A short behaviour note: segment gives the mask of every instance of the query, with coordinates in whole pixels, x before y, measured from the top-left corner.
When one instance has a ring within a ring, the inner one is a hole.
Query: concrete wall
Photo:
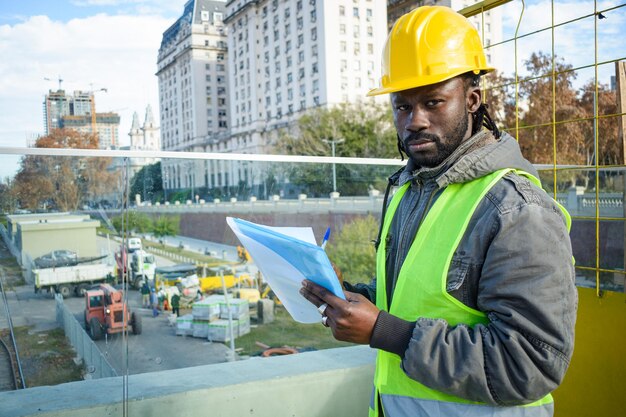
[[[222,417],[245,416],[367,417],[374,370],[375,351],[365,346],[358,346],[303,353],[281,357],[257,358],[243,361],[128,376],[128,416]],[[0,393],[0,416],[7,417],[43,416],[48,417],[96,417],[123,415],[123,376]]]
[[[239,241],[226,223],[226,217],[236,217],[256,223],[272,226],[289,226],[312,227],[318,241],[322,239],[325,232],[328,227],[337,232],[346,224],[350,223],[356,218],[363,217],[363,215],[354,213],[291,213],[277,212],[255,213],[243,213],[232,212],[228,213],[181,213],[180,230],[181,235],[198,239],[230,245],[238,245]],[[378,214],[372,215],[378,220]]]

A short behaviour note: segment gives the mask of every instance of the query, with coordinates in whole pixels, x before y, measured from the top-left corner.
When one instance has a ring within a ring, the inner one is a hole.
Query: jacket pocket
[[[467,260],[457,259],[453,258],[448,271],[446,288],[448,293],[456,292],[461,288],[467,277],[470,269],[470,264]]]

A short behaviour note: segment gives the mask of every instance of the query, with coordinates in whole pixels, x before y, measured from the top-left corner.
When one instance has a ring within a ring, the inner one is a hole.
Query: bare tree
[[[33,209],[46,209],[51,207],[64,211],[77,209],[81,203],[95,198],[111,189],[114,183],[114,175],[107,170],[111,163],[111,158],[81,157],[25,156],[21,162],[21,166],[15,178],[14,185],[15,193],[22,207]],[[42,148],[67,148],[98,149],[98,143],[97,136],[68,129],[53,129],[49,135],[41,137],[36,141],[35,146]]]

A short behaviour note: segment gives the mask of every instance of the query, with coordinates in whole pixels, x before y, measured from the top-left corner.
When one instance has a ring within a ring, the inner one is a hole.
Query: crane
[[[62,84],[63,80],[59,74],[58,79],[59,86],[58,90],[61,90],[62,88]],[[47,77],[42,78],[47,81],[52,81],[52,79]]]
[[[92,88],[89,92],[90,96],[91,118],[92,135],[93,134],[94,134],[98,137],[97,131],[96,128],[96,119],[95,98],[95,93],[101,91],[105,92],[109,92],[107,88],[102,88],[95,90],[93,90],[93,85],[92,83]]]

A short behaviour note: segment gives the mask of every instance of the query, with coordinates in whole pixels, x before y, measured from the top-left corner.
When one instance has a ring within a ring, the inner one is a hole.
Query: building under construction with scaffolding
[[[84,133],[97,133],[99,148],[104,149],[116,148],[119,144],[119,130],[120,118],[119,114],[112,112],[99,113],[95,112],[95,98],[93,92],[74,91],[72,95],[67,94],[65,90],[60,89],[56,91],[51,90],[46,94],[43,106],[45,135],[49,134],[52,129],[65,128],[72,129]]]

